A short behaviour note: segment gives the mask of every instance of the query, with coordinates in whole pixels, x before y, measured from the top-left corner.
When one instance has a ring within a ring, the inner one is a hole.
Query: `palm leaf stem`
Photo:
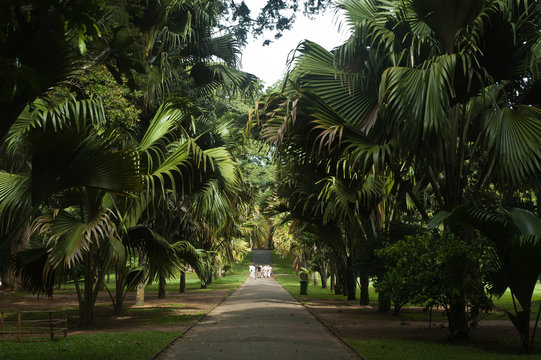
[[[535,338],[536,331],[538,326],[539,319],[541,314],[541,301],[540,301],[535,323],[534,326],[530,342],[530,351],[534,350],[533,349],[533,345]]]
[[[400,176],[400,172],[396,165],[395,165],[390,162],[390,166],[393,173],[396,174],[396,178],[401,185],[402,185],[413,202],[414,202],[415,206],[421,215],[424,221],[428,222],[430,218],[426,212],[424,205],[422,204],[414,193],[410,182],[404,180],[402,176]]]
[[[431,184],[433,188],[433,190],[435,194],[435,198],[437,202],[441,209],[444,209],[445,207],[444,199],[440,191],[440,186],[435,174],[434,173],[434,169],[430,166],[428,166],[429,181]]]

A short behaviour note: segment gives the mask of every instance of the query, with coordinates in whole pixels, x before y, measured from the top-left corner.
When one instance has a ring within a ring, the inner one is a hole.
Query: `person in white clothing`
[[[249,274],[250,278],[254,278],[255,276],[255,266],[252,264],[250,264],[249,267]]]

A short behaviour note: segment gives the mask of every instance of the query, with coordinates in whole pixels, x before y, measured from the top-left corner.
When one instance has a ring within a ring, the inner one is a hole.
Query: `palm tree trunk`
[[[94,278],[92,272],[92,256],[90,250],[84,257],[84,287],[83,294],[82,298],[79,298],[79,323],[81,327],[86,327],[92,325],[94,321],[94,304],[92,301],[93,295],[92,291],[94,283]]]
[[[361,275],[360,278],[360,305],[369,305],[370,301],[369,294],[369,277],[366,275]]]
[[[351,256],[348,256],[347,261],[347,265],[345,277],[346,283],[347,300],[356,300],[356,277],[352,267],[352,261]]]
[[[158,298],[161,299],[165,298],[166,296],[166,279],[164,274],[160,274],[159,277],[159,281]]]
[[[121,311],[123,303],[124,298],[123,297],[123,277],[117,269],[116,274],[116,280],[115,284],[116,284],[115,292],[114,313],[118,315]]]
[[[320,264],[321,285],[322,290],[327,288],[327,281],[328,275],[327,270],[327,266],[325,262],[322,262],[321,266]]]
[[[186,275],[185,270],[181,270],[180,273],[180,280],[179,289],[179,293],[185,293],[186,291]]]
[[[213,274],[214,272],[213,267],[211,267],[208,277],[206,284],[208,285],[212,284],[213,278]]]
[[[216,272],[214,278],[217,279],[221,278],[222,276],[222,266],[223,265],[219,264]]]
[[[464,299],[460,295],[453,299],[449,307],[448,312],[449,329],[451,333],[451,337],[456,338],[463,338],[465,339],[469,337],[469,329],[467,320],[466,316],[465,303]]]
[[[142,284],[138,284],[136,294],[135,306],[144,306],[145,292],[145,283],[140,283]],[[139,257],[139,263],[140,267],[145,265],[145,257],[144,253],[140,250]]]
[[[145,284],[139,284],[137,287],[135,303],[135,306],[139,307],[144,306],[145,296]]]
[[[335,291],[335,277],[334,273],[331,273],[330,276],[330,287],[331,291]]]
[[[382,313],[386,313],[390,312],[391,306],[391,298],[386,294],[382,292],[378,293],[378,312]]]

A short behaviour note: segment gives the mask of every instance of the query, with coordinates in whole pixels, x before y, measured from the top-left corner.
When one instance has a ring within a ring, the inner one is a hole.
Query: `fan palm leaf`
[[[32,208],[31,193],[31,183],[29,177],[23,175],[13,174],[4,171],[0,171],[0,218],[1,226],[0,231],[5,232],[8,230],[17,218],[21,217]]]
[[[47,246],[50,252],[48,260],[51,264],[55,268],[61,265],[67,266],[68,268],[82,261],[84,254],[90,251],[91,247],[98,248],[102,242],[115,237],[116,235],[116,228],[109,212],[104,212],[88,222],[84,222],[75,216],[65,211],[61,211],[51,216],[41,216],[36,219],[32,228],[32,232],[47,238]]]

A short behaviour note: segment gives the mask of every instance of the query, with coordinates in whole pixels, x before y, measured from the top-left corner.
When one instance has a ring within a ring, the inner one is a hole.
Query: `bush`
[[[468,323],[470,327],[475,327],[480,314],[490,311],[492,303],[485,293],[482,278],[485,248],[489,245],[479,237],[469,244],[448,232],[442,234],[426,233],[407,238],[376,252],[386,262],[386,273],[375,284],[378,290],[388,294],[395,305],[396,314],[401,307],[409,302],[431,306],[436,305],[442,306],[446,311],[449,318],[449,304],[458,297],[463,298],[466,305]]]

